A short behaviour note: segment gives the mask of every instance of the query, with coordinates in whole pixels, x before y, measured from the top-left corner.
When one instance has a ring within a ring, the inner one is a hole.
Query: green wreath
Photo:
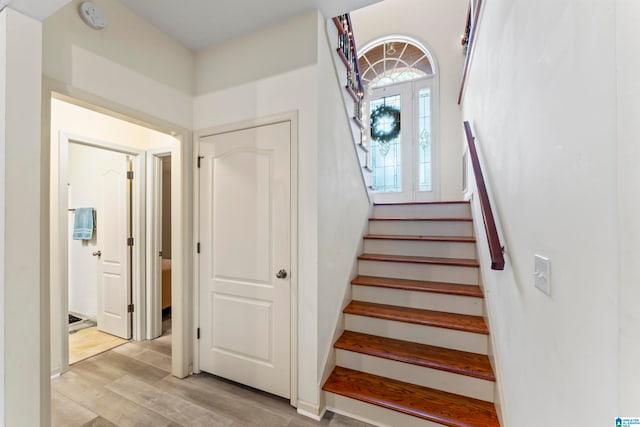
[[[397,138],[400,133],[400,110],[390,105],[380,105],[370,114],[371,132],[371,137],[383,144],[385,144]],[[391,119],[390,129],[383,131],[380,127],[380,120],[389,116]]]

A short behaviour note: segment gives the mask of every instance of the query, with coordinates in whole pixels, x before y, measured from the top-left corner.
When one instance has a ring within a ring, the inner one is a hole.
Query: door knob
[[[102,254],[103,253],[99,250],[94,252],[91,254],[94,256],[100,257]]]
[[[287,271],[283,269],[282,269],[278,271],[276,275],[276,278],[281,279],[283,279],[287,277]]]

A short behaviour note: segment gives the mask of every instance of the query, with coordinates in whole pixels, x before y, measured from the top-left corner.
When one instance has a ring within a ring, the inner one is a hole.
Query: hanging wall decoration
[[[370,116],[371,132],[372,139],[378,142],[380,150],[385,156],[389,150],[389,143],[397,138],[400,133],[400,111],[398,108],[388,105],[380,105],[374,109]]]

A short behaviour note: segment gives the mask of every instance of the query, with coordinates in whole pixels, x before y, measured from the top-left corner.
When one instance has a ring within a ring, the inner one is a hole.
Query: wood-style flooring
[[[121,345],[129,341],[100,331],[95,326],[80,330],[69,335],[69,364],[73,364]]]
[[[365,427],[370,425],[352,419],[328,412],[320,423],[302,416],[286,400],[206,374],[194,375],[184,379],[179,379],[170,375],[171,353],[170,320],[165,322],[167,333],[156,340],[140,342],[130,342],[96,356],[77,363],[66,373],[52,380],[52,427],[110,427],[114,426],[131,427],[151,426],[156,427],[204,426],[209,427]]]

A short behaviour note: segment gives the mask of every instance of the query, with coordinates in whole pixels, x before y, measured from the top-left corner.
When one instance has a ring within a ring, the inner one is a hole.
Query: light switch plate
[[[534,257],[534,281],[535,287],[550,297],[550,262],[549,258],[536,254]]]

